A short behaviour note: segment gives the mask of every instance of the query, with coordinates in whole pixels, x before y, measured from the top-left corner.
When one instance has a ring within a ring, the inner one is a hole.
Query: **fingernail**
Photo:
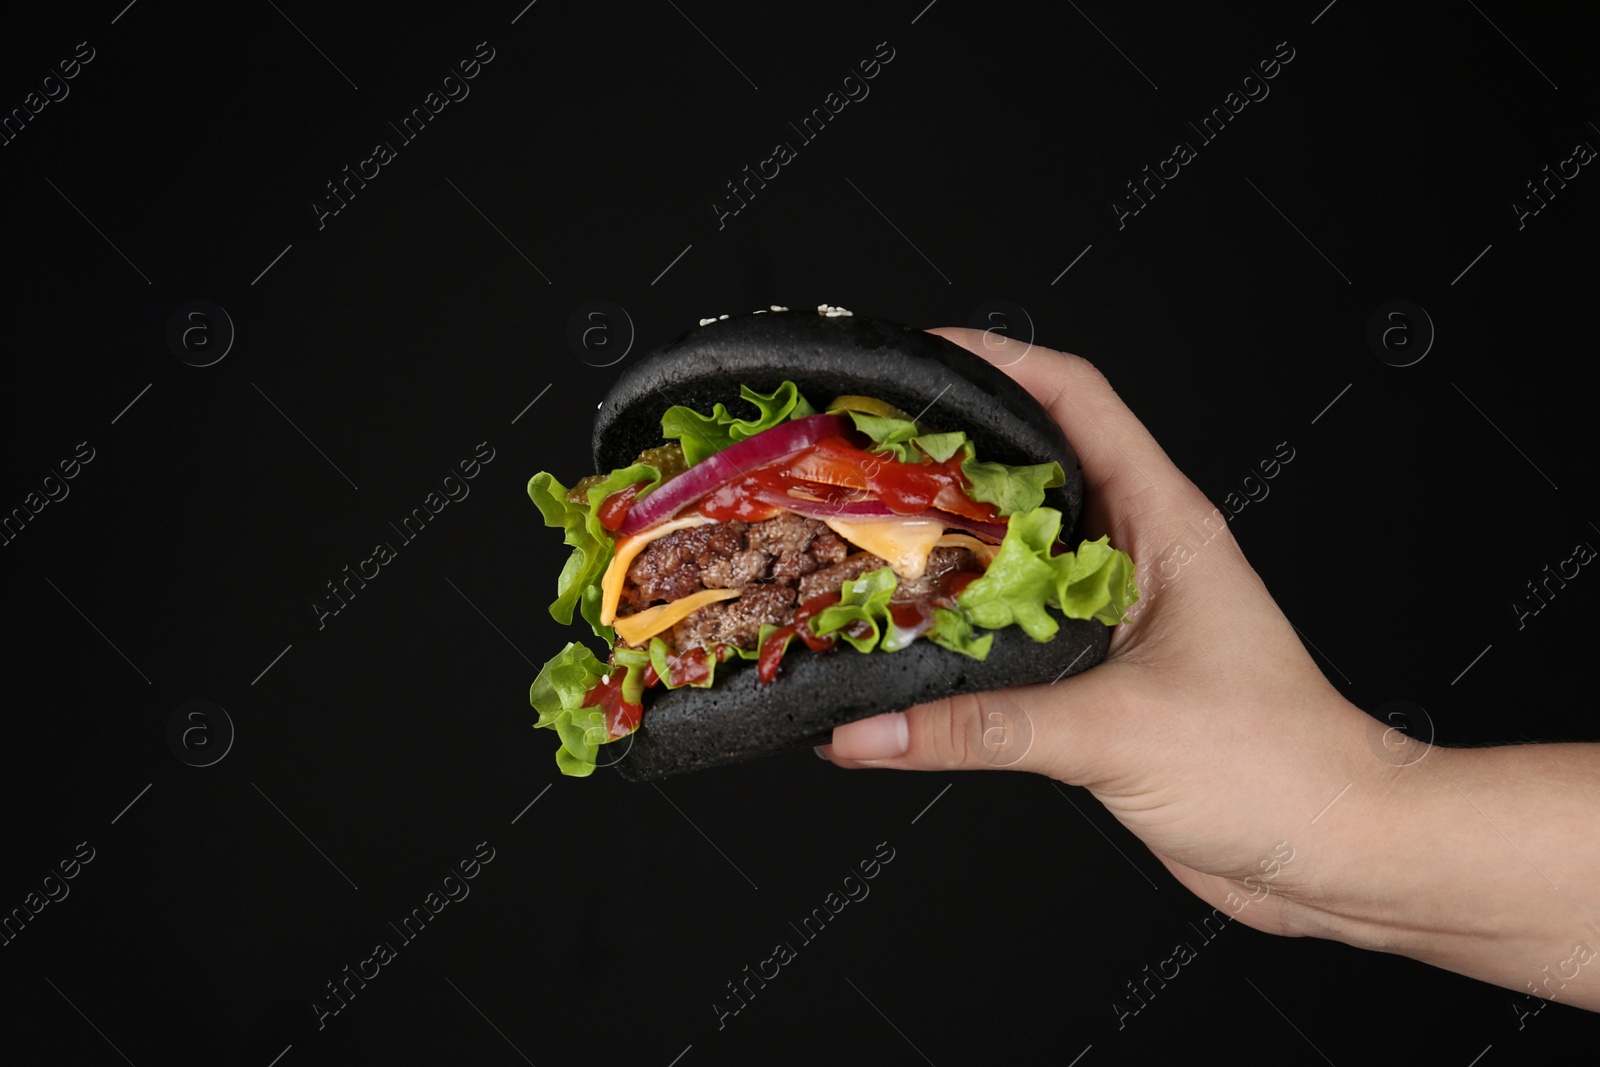
[[[814,747],[814,754],[819,758],[831,762],[831,745],[822,745]]]
[[[862,720],[836,728],[832,748],[836,756],[853,760],[872,760],[893,758],[904,755],[909,749],[910,740],[908,720],[904,712],[894,712]]]

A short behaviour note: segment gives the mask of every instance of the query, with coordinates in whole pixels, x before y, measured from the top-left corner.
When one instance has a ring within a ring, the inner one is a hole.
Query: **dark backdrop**
[[[1056,11],[922,0],[892,5],[471,3],[339,13],[288,0],[237,5],[113,0],[6,18],[0,42],[8,332],[4,424],[5,858],[0,907],[21,910],[0,950],[8,1045],[68,1063],[634,1062],[1156,1062],[1204,1047],[1299,1061],[1527,1062],[1554,1055],[1593,1018],[1561,1005],[1519,1020],[1523,997],[1408,961],[1233,927],[1207,941],[1195,927],[1208,913],[1084,793],[1023,775],[844,774],[805,753],[648,785],[560,778],[525,696],[536,666],[567,637],[544,610],[564,551],[523,493],[533,472],[586,473],[589,414],[619,370],[706,315],[827,302],[914,324],[981,324],[1091,356],[1184,470],[1234,517],[1235,534],[1330,678],[1353,702],[1444,743],[1593,738],[1592,613],[1600,581],[1584,572],[1538,603],[1525,586],[1599,536],[1592,440],[1596,208],[1594,22],[1503,3],[1219,5],[1166,11],[1085,1]],[[893,859],[813,942],[790,929],[875,852]],[[409,543],[390,528],[477,454],[476,477]],[[798,953],[738,1014],[726,987],[786,939]],[[336,614],[313,606],[382,540],[398,551]],[[1182,942],[1196,954],[1136,1015],[1128,991]],[[1209,139],[1195,127],[1234,91],[1237,114]],[[447,889],[459,898],[403,933],[402,918]],[[1249,479],[1283,442],[1296,457],[1271,480]]]

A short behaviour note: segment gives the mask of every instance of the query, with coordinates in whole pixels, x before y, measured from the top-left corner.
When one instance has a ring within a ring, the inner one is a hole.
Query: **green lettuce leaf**
[[[686,406],[678,405],[669,408],[662,418],[663,437],[680,442],[688,466],[692,466],[731,445],[788,420],[816,414],[816,409],[800,394],[794,382],[784,381],[771,394],[763,394],[747,386],[740,386],[740,396],[755,406],[761,414],[758,419],[740,419],[731,414],[721,402],[715,402],[711,416],[703,415]]]
[[[552,617],[563,624],[570,624],[575,605],[596,635],[610,643],[614,641],[613,629],[599,623],[601,592],[599,584],[614,551],[614,536],[600,524],[597,514],[600,505],[608,495],[635,483],[645,483],[640,492],[641,497],[661,483],[661,471],[649,464],[635,464],[614,471],[587,491],[588,505],[574,504],[567,499],[569,490],[551,474],[542,471],[531,478],[526,491],[541,513],[547,526],[563,528],[566,542],[573,550],[557,580],[557,599],[549,606]]]
[[[917,422],[847,411],[857,430],[872,439],[875,451],[891,453],[901,462],[922,463],[925,457],[941,464],[964,450],[961,470],[968,480],[967,494],[976,501],[994,504],[1002,516],[1033,510],[1044,502],[1045,490],[1064,485],[1065,473],[1058,462],[1018,466],[976,460],[974,447],[964,431],[936,433],[923,432]]]
[[[585,646],[573,641],[543,666],[530,689],[530,701],[540,715],[534,727],[555,729],[562,743],[555,756],[558,768],[564,775],[584,777],[594,773],[599,746],[621,738],[610,738],[603,710],[598,707],[582,707],[587,694],[614,669],[626,670],[621,688],[623,699],[631,703],[642,704],[645,671],[651,659],[643,650],[614,648],[615,669],[601,661]]]
[[[913,421],[873,415],[851,410],[845,412],[852,420],[857,430],[872,439],[875,451],[891,452],[901,462],[918,462],[922,457],[912,450],[911,442],[919,435],[919,428]]]
[[[971,448],[968,438],[964,431],[937,433],[926,432],[914,421],[873,415],[846,409],[857,430],[870,438],[874,443],[873,451],[892,453],[901,462],[915,463],[923,462],[925,456],[939,462],[945,462],[964,447]]]
[[[962,431],[939,433],[923,433],[914,438],[914,444],[936,462],[942,463],[947,461],[965,446],[970,446],[966,433]]]
[[[972,624],[965,612],[938,607],[934,613],[934,627],[926,633],[928,639],[943,647],[978,660],[986,659],[993,641],[993,633],[985,633],[977,637]]]
[[[645,671],[651,664],[651,656],[643,650],[615,647],[612,656],[613,662],[627,671],[621,688],[623,699],[631,704],[642,704]]]
[[[983,576],[970,583],[957,599],[976,625],[992,630],[1015,624],[1020,626],[1037,641],[1049,640],[1060,626],[1044,608],[1054,591],[1056,570],[1048,549],[1060,531],[1061,519],[1060,511],[1042,507],[1032,511],[1011,516],[1002,544]]]
[[[1093,618],[1111,626],[1121,621],[1138,596],[1133,577],[1133,564],[1124,552],[1110,548],[1105,537],[1080,545],[1077,551],[1051,556],[1051,547],[1059,535],[1062,517],[1060,511],[1043,506],[1012,516],[1000,548],[984,575],[970,583],[958,598],[958,603],[974,624],[993,631],[1015,623],[1037,641],[1051,640],[1060,625],[1045,608],[1054,608],[1071,618]]]
[[[1093,618],[1107,625],[1116,625],[1124,619],[1127,611],[1139,598],[1135,580],[1133,562],[1128,555],[1109,546],[1107,536],[1081,543],[1076,551],[1065,583],[1058,587],[1056,595],[1064,614],[1076,618]]]
[[[975,500],[994,504],[1001,515],[1007,516],[1034,510],[1044,503],[1046,489],[1064,485],[1065,475],[1061,465],[1054,461],[1033,465],[1015,466],[992,462],[977,461],[969,455],[960,466],[969,483],[967,494]]]
[[[649,647],[648,658],[663,686],[668,689],[681,688],[672,682],[667,657],[674,652],[660,636],[652,637]],[[718,661],[716,653],[709,649],[690,650],[686,655],[701,655],[707,667],[707,674],[703,680],[688,683],[691,687],[702,688],[709,688],[714,684],[715,671]]]
[[[867,573],[856,579],[841,583],[841,600],[814,615],[809,623],[814,634],[820,636],[836,635],[861,652],[871,651],[883,638],[885,651],[894,651],[907,644],[909,640],[892,641],[884,638],[886,634],[893,636],[895,628],[887,606],[898,582],[891,568],[884,567]],[[865,622],[870,628],[870,636],[857,636],[845,632],[845,628],[858,621]]]
[[[608,741],[608,733],[602,709],[582,707],[589,689],[608,673],[608,668],[584,645],[572,641],[542,667],[530,689],[530,701],[540,715],[534,727],[555,729],[562,743],[555,756],[558,767],[564,775],[583,777],[593,773],[598,746]]]

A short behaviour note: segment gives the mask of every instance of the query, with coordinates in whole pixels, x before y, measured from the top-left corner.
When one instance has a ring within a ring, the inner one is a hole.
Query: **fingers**
[[[1083,463],[1086,485],[1091,500],[1109,493],[1113,502],[1131,500],[1138,492],[1154,489],[1199,493],[1177,469],[1146,428],[1120,398],[1103,375],[1083,358],[983,331],[955,328],[929,330],[988,360],[1027,389],[1060,425]]]
[[[1099,371],[1082,358],[984,331],[944,328],[931,331],[989,361],[1028,390],[1060,425],[1083,465],[1085,499],[1082,533],[1091,538],[1105,534],[1142,567],[1141,584],[1158,564],[1169,570],[1197,556],[1198,546],[1217,545],[1205,553],[1206,563],[1187,572],[1230,572],[1217,580],[1236,581],[1243,561],[1223,515],[1177,467]],[[1133,639],[1130,630],[1120,626],[1113,639],[1117,648]]]
[[[1114,671],[1103,668],[1047,685],[958,695],[836,727],[831,745],[822,746],[817,754],[844,768],[879,767],[912,770],[1012,769],[1045,773],[1069,781],[1089,772],[1099,746],[1093,739],[1117,716],[1118,699]]]
[[[907,714],[903,712],[894,712],[864,719],[835,728],[827,757],[853,761],[887,759],[902,756],[909,750],[911,740]]]

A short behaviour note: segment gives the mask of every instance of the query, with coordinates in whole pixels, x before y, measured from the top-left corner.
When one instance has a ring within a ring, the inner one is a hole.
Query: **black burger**
[[[815,313],[781,309],[705,322],[625,372],[600,406],[592,444],[597,471],[568,488],[548,472],[533,476],[527,489],[549,525],[563,528],[572,553],[561,573],[552,615],[569,624],[576,609],[605,646],[604,657],[572,641],[542,668],[530,691],[538,722],[560,735],[557,764],[566,775],[589,775],[602,756],[635,781],[656,778],[825,742],[835,726],[950,694],[1050,681],[1100,662],[1114,626],[1136,599],[1132,560],[1102,539],[1071,545],[1082,503],[1080,465],[1058,426],[1025,390],[979,357],[936,335],[822,306]]]

